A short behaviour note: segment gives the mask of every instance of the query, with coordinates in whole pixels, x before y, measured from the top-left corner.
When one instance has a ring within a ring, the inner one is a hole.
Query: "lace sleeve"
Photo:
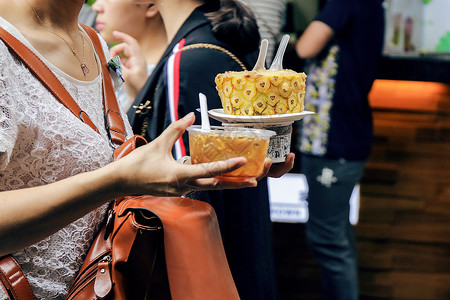
[[[7,48],[2,41],[0,43],[0,171],[5,169],[9,162],[17,135],[17,126],[14,113],[14,103],[13,86],[10,81],[13,75],[12,70],[15,64],[11,57]]]

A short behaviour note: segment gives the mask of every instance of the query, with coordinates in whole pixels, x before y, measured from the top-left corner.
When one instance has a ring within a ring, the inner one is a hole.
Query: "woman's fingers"
[[[227,160],[221,161],[191,165],[186,165],[186,170],[191,176],[191,178],[206,178],[213,177],[234,171],[247,163],[247,160],[243,157],[236,157]]]
[[[286,158],[285,162],[277,164],[273,164],[267,174],[268,177],[273,177],[278,178],[290,171],[293,167],[295,158],[295,154],[293,153],[289,153]]]
[[[118,44],[112,47],[111,46],[110,53],[111,57],[115,57],[117,55],[122,55],[127,58],[135,57],[139,57],[141,55],[140,51],[140,47],[138,42],[136,39],[129,35],[125,33],[117,31],[112,32],[114,35],[121,43]]]
[[[176,142],[186,130],[190,126],[195,122],[195,116],[193,112],[192,112],[179,120],[174,122],[162,132],[160,136],[155,140],[156,143],[160,143],[162,145],[170,152]]]
[[[111,46],[110,52],[110,56],[113,57],[117,56],[118,55],[124,54],[125,50],[127,47],[127,45],[122,43],[120,44],[118,44],[112,47]]]
[[[227,181],[216,178],[200,178],[188,183],[187,186],[190,186],[189,192],[199,191],[206,190],[213,190],[234,189],[238,189],[250,187],[257,187],[257,181],[253,178],[248,179],[244,179],[240,181]]]
[[[272,165],[272,160],[270,158],[266,158],[264,162],[263,170],[260,173],[256,178],[257,182],[258,181],[263,178],[266,177]]]
[[[115,38],[131,46],[133,46],[138,45],[138,44],[137,40],[130,35],[123,32],[117,31],[113,31],[113,34]]]

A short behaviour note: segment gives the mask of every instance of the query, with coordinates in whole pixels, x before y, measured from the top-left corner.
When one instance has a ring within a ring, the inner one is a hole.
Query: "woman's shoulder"
[[[19,68],[19,66],[15,61],[15,57],[11,52],[9,48],[6,43],[1,38],[0,40],[0,69],[1,71],[0,80],[4,81],[5,80],[10,79],[11,75],[8,70],[12,71],[13,70],[17,68]],[[0,28],[4,29],[7,32],[13,35],[14,36],[15,35],[8,30],[8,29],[3,27],[0,22]]]
[[[11,57],[8,47],[4,41],[3,39],[6,39],[6,35],[7,34],[11,35],[17,39],[21,40],[20,33],[11,23],[10,23],[4,19],[5,18],[0,17],[0,27],[3,31],[7,33],[5,34],[2,34],[2,39],[0,39],[0,58],[2,58],[0,61],[3,61],[3,58],[10,57]]]
[[[3,40],[4,39],[0,39],[0,63],[4,62],[6,58],[10,56],[10,54],[8,48]]]

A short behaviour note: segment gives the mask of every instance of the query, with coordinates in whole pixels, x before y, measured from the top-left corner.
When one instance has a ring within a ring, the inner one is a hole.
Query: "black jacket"
[[[186,50],[176,55],[172,55],[175,46],[207,43],[221,46],[234,54],[251,69],[256,59],[247,64],[248,57],[256,58],[256,54],[241,53],[218,40],[212,33],[211,26],[205,15],[207,8],[203,6],[196,9],[184,23],[167,49],[150,77],[136,99],[134,105],[140,105],[150,99],[152,108],[145,113],[137,114],[132,108],[128,114],[135,133],[144,135],[148,141],[152,141],[175,119],[180,118],[199,107],[199,91],[207,96],[209,109],[222,107],[215,85],[214,79],[217,74],[227,71],[242,71],[242,67],[227,54],[217,50],[203,48]],[[216,211],[230,268],[242,300],[271,300],[276,299],[275,271],[272,253],[272,233],[267,185],[266,180],[260,180],[257,188],[234,190],[214,191],[194,193],[191,197],[210,203]],[[175,154],[179,157],[189,153],[187,134],[185,133]],[[146,129],[142,132],[142,127],[146,123]],[[199,113],[196,121],[200,121]]]
[[[136,134],[143,134],[148,141],[155,139],[174,119],[170,117],[170,103],[174,103],[173,99],[170,99],[169,90],[174,93],[174,98],[178,98],[178,103],[175,108],[178,115],[176,119],[180,118],[193,111],[197,113],[196,109],[200,107],[198,94],[201,92],[207,96],[209,109],[222,107],[214,82],[215,75],[228,71],[243,71],[242,67],[227,54],[218,50],[202,48],[185,50],[179,53],[177,58],[172,55],[175,48],[200,43],[207,43],[223,47],[237,56],[239,60],[245,64],[247,68],[251,68],[245,59],[257,56],[253,54],[241,53],[220,41],[213,35],[210,24],[204,15],[207,11],[207,7],[203,6],[195,10],[182,26],[166,50],[149,79],[135,99],[134,106],[138,106],[150,100],[152,109],[146,113],[136,114],[134,109],[130,109],[128,116]],[[179,64],[169,65],[170,58],[179,60]],[[148,121],[146,132],[142,131],[143,123]],[[183,137],[187,148],[187,133]],[[179,89],[173,87],[174,80]],[[197,121],[199,122],[199,115],[197,114]],[[179,73],[178,77],[174,73]],[[249,62],[253,65],[254,61]]]

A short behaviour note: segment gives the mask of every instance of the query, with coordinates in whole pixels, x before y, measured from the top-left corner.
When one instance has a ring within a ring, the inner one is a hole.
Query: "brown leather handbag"
[[[199,300],[214,299],[233,300],[239,298],[226,258],[214,209],[207,203],[183,197],[154,197],[147,195],[118,198],[114,201],[107,220],[95,239],[78,274],[69,291],[66,299],[146,299]],[[140,136],[135,136],[125,142],[125,129],[118,106],[101,45],[96,32],[91,27],[83,26],[93,42],[102,64],[104,101],[106,128],[113,144],[120,145],[115,151],[114,158],[118,159],[147,142]],[[54,75],[37,56],[7,32],[0,28],[0,36],[8,47],[17,54],[41,82],[69,109],[81,120],[98,132],[91,120],[78,106]],[[10,255],[0,259],[0,281],[11,299],[22,300],[35,299],[27,280],[20,267]]]

